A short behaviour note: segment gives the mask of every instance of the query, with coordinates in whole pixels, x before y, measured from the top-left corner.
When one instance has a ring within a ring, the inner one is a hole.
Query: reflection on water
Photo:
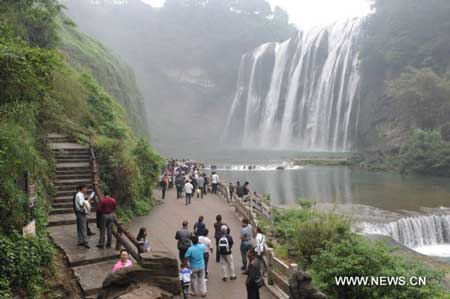
[[[419,177],[405,177],[395,174],[370,172],[362,170],[356,170],[346,167],[329,167],[307,166],[301,169],[289,170],[259,171],[247,171],[217,170],[225,182],[247,181],[251,182],[252,191],[271,195],[274,203],[281,205],[292,205],[299,197],[321,202],[352,203],[372,206],[386,210],[418,210],[422,207],[437,207],[450,205],[450,185],[448,180],[439,178]]]

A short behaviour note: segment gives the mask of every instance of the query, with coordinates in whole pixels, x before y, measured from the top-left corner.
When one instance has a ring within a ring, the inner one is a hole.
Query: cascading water
[[[237,89],[228,118],[223,139],[225,143],[251,148],[253,147],[337,151],[347,151],[351,149],[357,127],[359,114],[359,74],[358,67],[359,59],[357,43],[361,22],[358,18],[344,22],[339,22],[327,27],[316,29],[306,33],[299,32],[298,36],[282,43],[267,43],[244,55],[241,62]]]
[[[408,217],[386,224],[363,224],[363,232],[370,234],[377,234],[386,235],[391,237],[400,243],[408,247],[413,248],[424,246],[435,245],[450,244],[450,215],[424,215],[426,216]]]

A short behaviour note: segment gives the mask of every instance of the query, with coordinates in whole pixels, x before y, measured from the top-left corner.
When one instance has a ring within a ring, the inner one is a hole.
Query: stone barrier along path
[[[213,241],[215,248],[214,231],[214,224],[216,215],[221,214],[224,220],[230,227],[232,236],[235,243],[232,250],[236,272],[238,279],[231,281],[223,282],[220,264],[215,262],[215,253],[210,257],[209,266],[209,275],[207,284],[208,292],[207,298],[216,299],[246,299],[247,297],[245,284],[246,276],[241,274],[240,267],[242,266],[240,250],[240,236],[241,223],[231,207],[222,199],[218,196],[209,193],[201,199],[193,198],[191,205],[185,206],[185,198],[177,199],[175,190],[169,190],[166,195],[166,199],[162,200],[162,204],[155,206],[149,215],[135,218],[129,225],[129,231],[137,233],[140,227],[145,227],[147,228],[150,245],[153,250],[161,250],[170,252],[178,257],[177,243],[174,237],[176,232],[181,226],[183,220],[189,220],[189,229],[193,230],[193,225],[197,221],[199,216],[204,216],[206,225],[209,231],[208,237]],[[262,299],[268,299],[275,298],[266,288],[262,288],[260,292]],[[161,190],[154,190],[154,196],[159,199],[161,198]]]

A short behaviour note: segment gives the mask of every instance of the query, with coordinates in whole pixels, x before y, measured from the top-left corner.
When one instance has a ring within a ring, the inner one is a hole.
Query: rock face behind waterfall
[[[351,150],[358,125],[359,111],[359,76],[358,65],[359,61],[357,43],[360,30],[360,20],[356,19],[344,22],[339,22],[327,27],[315,29],[307,33],[300,32],[297,36],[282,43],[267,43],[246,54],[242,58],[235,97],[228,118],[223,138],[225,143],[249,148],[260,147],[272,148],[276,146],[283,149],[296,148],[296,149],[346,151]]]

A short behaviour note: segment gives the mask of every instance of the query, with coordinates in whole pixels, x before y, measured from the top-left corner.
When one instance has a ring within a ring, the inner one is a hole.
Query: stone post
[[[267,248],[267,280],[269,285],[273,285],[274,284],[272,276],[273,264],[274,249],[272,248]]]

